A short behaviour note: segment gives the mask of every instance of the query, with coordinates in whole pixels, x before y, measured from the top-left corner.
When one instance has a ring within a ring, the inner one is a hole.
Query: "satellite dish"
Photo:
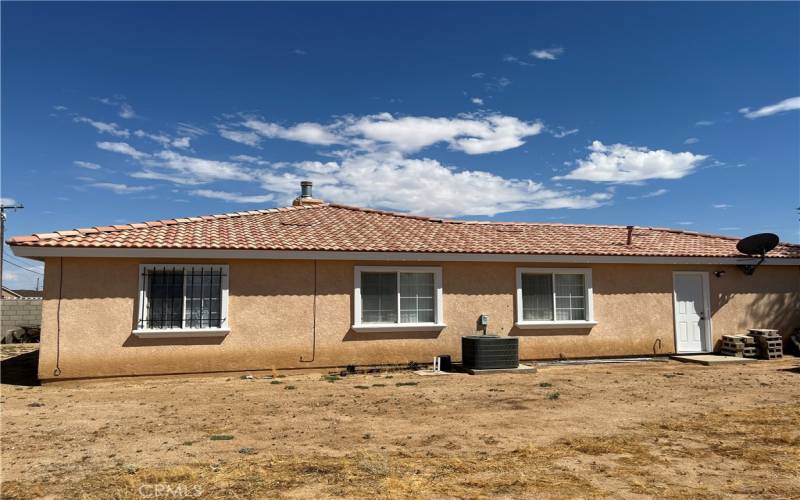
[[[755,264],[740,265],[740,267],[746,275],[752,275],[757,267],[764,261],[766,253],[772,250],[778,245],[779,241],[778,235],[771,233],[761,233],[749,236],[739,241],[736,246],[737,250],[742,253],[747,255],[760,257],[759,261]]]
[[[739,241],[736,246],[737,250],[743,254],[763,256],[768,252],[775,248],[779,244],[779,239],[778,235],[771,233],[761,233],[759,234],[751,235]]]

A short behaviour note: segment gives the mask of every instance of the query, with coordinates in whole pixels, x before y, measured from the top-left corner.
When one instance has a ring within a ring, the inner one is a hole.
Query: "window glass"
[[[585,287],[583,274],[555,274],[556,320],[586,320],[585,305]]]
[[[397,303],[397,272],[362,272],[361,277],[362,323],[396,323],[398,318]]]
[[[553,321],[553,299],[552,274],[522,274],[523,321]]]
[[[584,274],[572,273],[536,273],[530,272],[521,276],[522,296],[522,321],[583,321],[587,320],[586,301],[586,278]]]
[[[400,293],[400,323],[434,323],[434,277],[433,273],[403,273],[399,273]]]
[[[203,268],[189,268],[186,273],[186,328],[207,328],[212,327],[217,328],[221,326],[221,285],[222,271]]]
[[[147,295],[147,303],[148,307],[143,322],[143,327],[157,329],[182,327],[183,305],[183,270],[160,270],[150,269],[145,272],[145,291]]]

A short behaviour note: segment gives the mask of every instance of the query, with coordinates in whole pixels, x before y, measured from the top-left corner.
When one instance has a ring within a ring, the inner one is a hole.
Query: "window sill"
[[[414,331],[442,331],[447,325],[443,324],[425,323],[421,323],[389,324],[379,324],[357,324],[351,326],[352,330],[359,333],[395,332]]]
[[[578,329],[583,328],[591,328],[599,324],[595,321],[543,321],[539,322],[533,321],[524,321],[515,323],[515,327],[522,329],[565,329],[574,328]]]
[[[214,328],[207,329],[137,329],[132,331],[133,335],[140,338],[181,338],[204,337],[222,337],[230,333],[230,329]]]

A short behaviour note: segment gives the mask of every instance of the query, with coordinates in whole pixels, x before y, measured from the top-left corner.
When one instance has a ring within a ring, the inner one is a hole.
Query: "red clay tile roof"
[[[546,255],[664,256],[709,257],[742,257],[735,247],[737,238],[661,228],[635,227],[631,245],[627,244],[627,228],[622,226],[526,223],[503,223],[438,219],[332,204],[321,205],[291,207],[80,229],[12,238],[8,244],[15,246],[88,248],[159,248],[384,252],[471,253]],[[800,245],[782,244],[767,255],[774,258],[800,258]]]

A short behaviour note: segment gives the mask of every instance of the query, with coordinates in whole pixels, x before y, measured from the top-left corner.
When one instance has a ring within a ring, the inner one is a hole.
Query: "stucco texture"
[[[716,347],[722,334],[741,333],[752,327],[779,329],[784,336],[800,325],[800,266],[761,266],[752,277],[731,266],[615,265],[608,264],[570,265],[562,267],[591,267],[593,276],[594,318],[599,324],[588,330],[523,330],[515,327],[516,267],[537,267],[530,264],[453,262],[423,264],[442,267],[445,329],[439,332],[356,333],[352,330],[354,265],[406,265],[388,262],[321,261],[292,260],[170,261],[176,263],[219,263],[229,264],[229,334],[224,338],[140,339],[132,334],[137,314],[139,264],[158,261],[131,259],[47,258],[39,373],[41,379],[255,370],[428,362],[436,355],[449,354],[460,360],[460,337],[477,333],[479,314],[490,315],[490,333],[519,336],[521,359],[541,359],[664,354],[675,351],[672,291],[674,270],[709,272],[713,340]],[[316,266],[316,350],[313,345],[314,275]],[[714,270],[726,270],[724,277],[714,277]],[[60,376],[53,375],[58,362]]]

